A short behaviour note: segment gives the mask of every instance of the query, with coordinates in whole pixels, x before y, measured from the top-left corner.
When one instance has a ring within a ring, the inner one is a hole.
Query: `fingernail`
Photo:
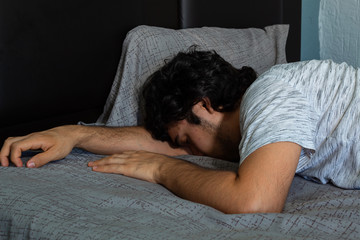
[[[97,166],[93,166],[92,169],[92,170],[96,170],[97,168]]]
[[[34,168],[35,167],[35,163],[33,162],[29,162],[28,165],[29,168]]]

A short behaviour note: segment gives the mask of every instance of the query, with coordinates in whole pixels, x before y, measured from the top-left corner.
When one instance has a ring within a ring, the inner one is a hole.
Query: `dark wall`
[[[262,27],[277,23],[290,23],[290,33],[287,46],[287,56],[289,61],[298,61],[300,56],[301,0],[190,0],[78,0],[0,0],[0,146],[5,137],[25,134],[64,124],[75,124],[79,121],[94,122],[101,113],[115,75],[121,52],[122,42],[130,29],[142,24],[173,28],[181,28],[209,26],[247,28],[245,27]]]
[[[48,128],[59,124],[74,123],[80,120],[90,122],[94,122],[101,112],[112,83],[120,56],[123,39],[128,31],[137,25],[146,24],[174,28],[178,27],[177,2],[166,0],[134,0],[130,1],[116,0],[31,0],[0,0],[0,140],[10,135],[20,135],[30,132]]]
[[[180,24],[182,28],[209,26],[240,28],[255,27],[262,28],[269,25],[276,24],[290,24],[290,28],[287,45],[287,60],[290,62],[300,60],[301,10],[301,0],[250,0],[252,1],[243,0],[181,0],[180,9],[181,20]]]

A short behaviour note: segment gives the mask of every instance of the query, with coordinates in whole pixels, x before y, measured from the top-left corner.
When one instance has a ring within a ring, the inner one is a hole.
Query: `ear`
[[[206,97],[204,98],[196,104],[193,107],[193,111],[194,113],[198,111],[206,111],[211,114],[215,112],[216,111],[212,108],[210,99]]]

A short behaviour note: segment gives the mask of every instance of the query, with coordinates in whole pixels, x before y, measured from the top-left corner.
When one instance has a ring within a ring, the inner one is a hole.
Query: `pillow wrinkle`
[[[133,126],[142,124],[142,120],[141,107],[139,103],[139,97],[141,93],[141,87],[145,81],[149,76],[163,65],[165,60],[173,57],[180,51],[185,51],[193,45],[197,45],[200,50],[214,50],[237,68],[244,66],[251,66],[259,75],[267,70],[275,64],[286,63],[285,48],[289,25],[276,25],[265,27],[265,29],[254,28],[242,29],[236,29],[213,27],[192,28],[176,30],[142,25],[131,30],[128,34],[123,44],[122,53],[115,78],[103,112],[94,125],[119,126]]]

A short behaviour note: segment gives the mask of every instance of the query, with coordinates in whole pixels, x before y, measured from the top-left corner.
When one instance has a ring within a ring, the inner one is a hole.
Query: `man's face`
[[[239,155],[238,148],[239,142],[236,141],[229,130],[230,129],[225,126],[213,124],[215,123],[211,119],[200,118],[201,122],[199,125],[190,123],[186,120],[179,121],[171,125],[168,130],[168,133],[174,144],[181,147],[190,149],[191,153],[195,155],[204,155],[217,158],[226,160],[235,161],[239,160]]]

